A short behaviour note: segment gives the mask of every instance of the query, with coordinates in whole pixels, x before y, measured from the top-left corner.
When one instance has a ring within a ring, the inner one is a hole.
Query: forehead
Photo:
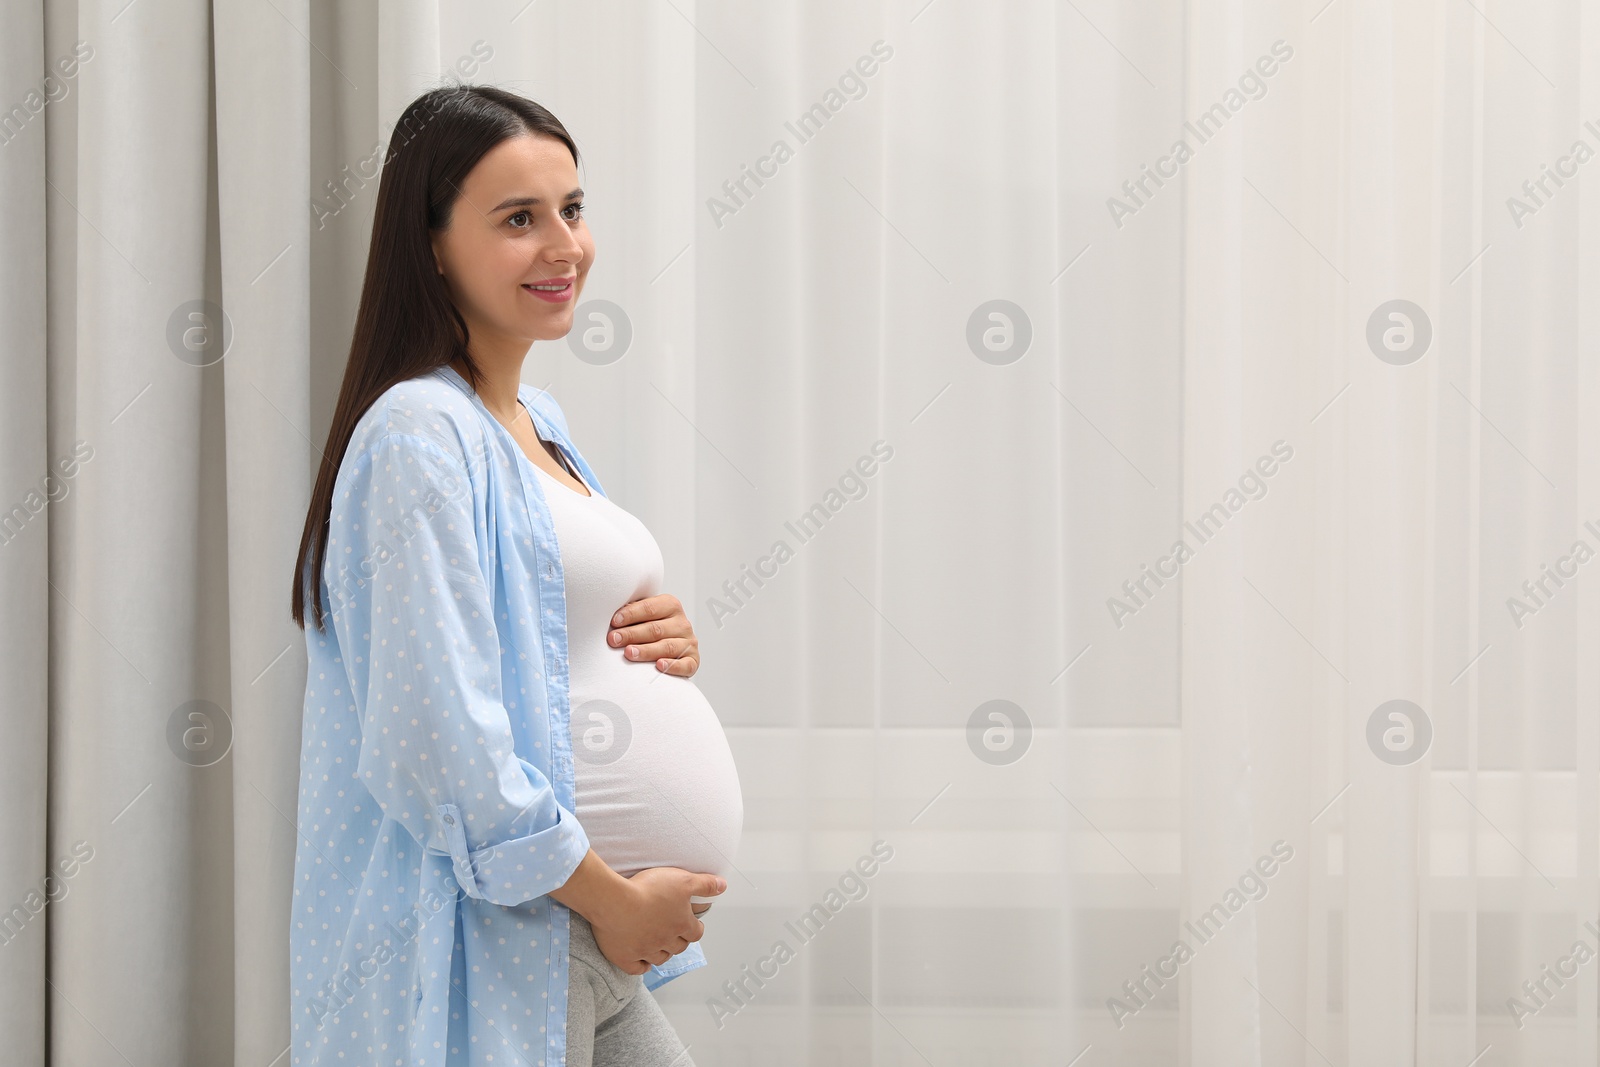
[[[556,202],[577,186],[577,169],[567,145],[554,137],[534,134],[521,134],[501,142],[482,157],[467,177],[464,191],[474,199],[505,194],[529,195]]]

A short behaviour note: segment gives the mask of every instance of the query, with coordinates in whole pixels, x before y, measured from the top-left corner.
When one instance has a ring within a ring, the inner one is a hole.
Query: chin
[[[563,336],[571,329],[573,321],[572,309],[568,308],[561,311],[550,314],[529,325],[543,339],[547,339],[552,336]]]

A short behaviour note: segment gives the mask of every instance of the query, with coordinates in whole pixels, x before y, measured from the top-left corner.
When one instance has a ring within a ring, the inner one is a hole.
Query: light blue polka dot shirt
[[[301,1067],[389,1065],[396,1067],[554,1067],[565,1064],[569,910],[544,894],[564,883],[590,847],[576,816],[569,716],[565,587],[553,520],[532,462],[456,371],[446,366],[388,389],[359,420],[335,481],[322,586],[326,628],[319,632],[307,611],[308,674],[303,717],[291,942],[292,1063]],[[595,491],[605,491],[570,439],[563,412],[548,394],[523,384],[518,392],[541,438],[552,441]],[[650,989],[707,963],[699,942],[643,975]]]

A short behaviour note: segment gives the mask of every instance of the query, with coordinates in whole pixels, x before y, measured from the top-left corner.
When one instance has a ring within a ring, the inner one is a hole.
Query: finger
[[[656,663],[657,669],[662,672],[682,677],[691,677],[697,669],[699,664],[698,657],[692,654],[688,654],[677,658],[668,658],[658,659]]]
[[[655,612],[651,604],[652,598],[647,597],[635,601],[631,601],[624,605],[615,612],[611,620],[611,626],[618,627],[655,617]]]
[[[670,637],[665,639],[630,644],[623,649],[624,657],[630,661],[643,662],[661,658],[677,658],[695,651],[696,643],[685,637]]]
[[[622,606],[614,615],[612,621],[612,626],[623,626],[650,619],[664,618],[681,611],[681,605],[675,597],[665,593],[632,601]]]
[[[677,615],[663,619],[649,620],[610,630],[607,635],[607,641],[612,647],[671,639],[688,639],[693,637],[693,628],[685,616]]]

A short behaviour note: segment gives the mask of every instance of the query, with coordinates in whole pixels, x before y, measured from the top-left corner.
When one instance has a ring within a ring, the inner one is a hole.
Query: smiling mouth
[[[522,284],[522,289],[541,299],[551,302],[564,302],[570,299],[573,293],[573,287],[575,279],[569,279],[531,284]]]

